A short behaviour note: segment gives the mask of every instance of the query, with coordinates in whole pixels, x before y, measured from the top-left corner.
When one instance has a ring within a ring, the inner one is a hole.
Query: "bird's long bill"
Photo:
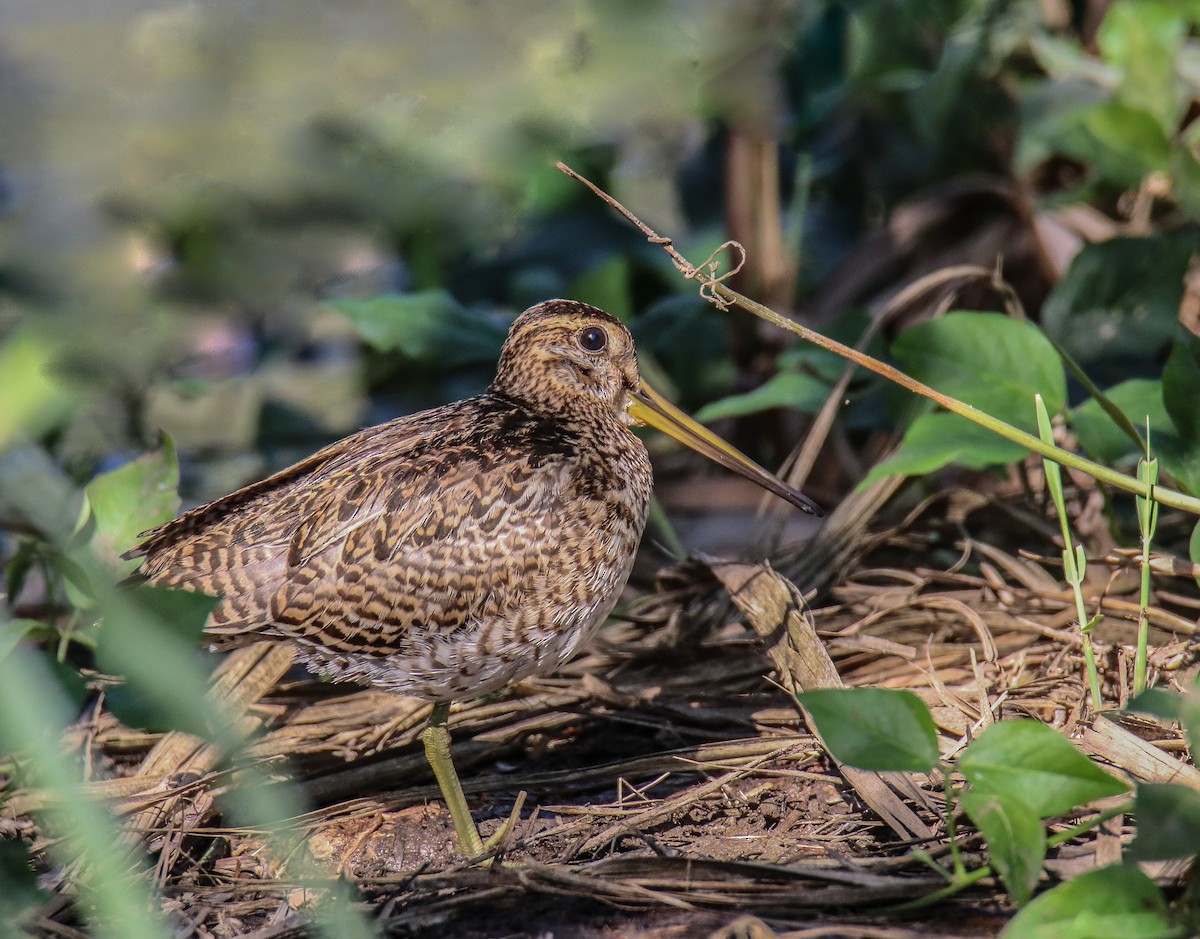
[[[727,468],[736,472],[808,513],[817,516],[824,514],[820,508],[806,496],[754,462],[734,447],[688,416],[648,386],[643,381],[639,389],[628,393],[631,401],[628,411],[629,416],[638,423],[648,425],[669,435],[687,446]]]

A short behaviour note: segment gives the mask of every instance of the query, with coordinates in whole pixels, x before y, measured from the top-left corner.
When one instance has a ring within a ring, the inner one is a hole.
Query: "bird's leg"
[[[476,859],[485,853],[485,849],[467,804],[460,780],[453,764],[450,749],[450,737],[447,727],[450,708],[449,703],[439,702],[434,704],[427,726],[420,734],[428,762],[434,774],[451,815],[462,853],[469,859]]]

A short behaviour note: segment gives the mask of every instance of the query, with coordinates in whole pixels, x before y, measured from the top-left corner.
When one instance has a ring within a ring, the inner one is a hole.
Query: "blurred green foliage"
[[[848,298],[820,326],[852,342],[866,328],[871,298],[945,243],[969,242],[986,220],[973,214],[893,254],[865,287],[846,289],[873,243],[882,251],[904,212],[925,199],[951,217],[957,190],[984,176],[1008,193],[1026,239],[1064,208],[1099,212],[1121,237],[1074,245],[1065,275],[1025,297],[1030,314],[1139,430],[1150,420],[1153,447],[1176,484],[1200,493],[1200,353],[1180,321],[1200,223],[1200,3],[1153,0],[1060,4],[1030,0],[665,2],[358,3],[111,0],[86,6],[19,0],[0,7],[0,425],[0,665],[45,670],[47,707],[30,719],[57,736],[82,705],[78,663],[96,661],[128,681],[110,700],[128,722],[212,732],[221,722],[199,702],[208,659],[197,649],[204,601],[160,592],[115,594],[110,587],[130,569],[117,555],[179,504],[219,495],[361,425],[482,389],[510,318],[528,304],[558,294],[595,302],[632,324],[647,374],[713,421],[817,410],[843,369],[837,359],[760,336],[745,360],[767,364],[756,371],[730,356],[731,324],[611,212],[552,167],[561,158],[608,189],[697,261],[722,242],[731,206],[730,141],[766,138],[777,160],[777,214],[800,312],[841,289]],[[1059,356],[1031,324],[962,313],[873,342],[923,379],[1029,426],[1034,389],[1070,421],[1082,448],[1098,459],[1127,463],[1143,451],[1083,387],[1069,382]],[[983,468],[1020,457],[1009,445],[946,414],[889,411],[878,380],[855,377],[842,420],[852,438],[908,427],[894,471],[927,473],[952,461]],[[2,903],[37,902],[24,855],[0,857]],[[84,826],[81,856],[114,834],[102,811],[57,822]],[[10,766],[37,741],[15,734],[16,711],[0,712],[0,737]],[[43,747],[27,764],[39,784],[62,784],[63,763]],[[111,907],[85,896],[96,928],[122,903],[138,903],[137,888]],[[778,459],[765,438],[749,446]],[[164,687],[167,663],[183,677]]]
[[[1091,54],[1059,36],[1039,34],[1029,47],[1048,77],[1038,81],[1027,90],[1017,167],[1024,170],[1057,153],[1079,161],[1089,170],[1081,185],[1121,190],[1139,186],[1151,173],[1166,176],[1179,206],[1194,219],[1200,215],[1200,128],[1188,117],[1200,87],[1200,56],[1194,35],[1200,18],[1200,3],[1171,0],[1114,3],[1107,11],[1094,39],[1100,55]]]

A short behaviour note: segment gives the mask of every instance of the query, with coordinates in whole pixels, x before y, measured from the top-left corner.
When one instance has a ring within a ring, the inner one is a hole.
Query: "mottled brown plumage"
[[[219,645],[271,638],[293,641],[310,669],[335,679],[368,683],[442,704],[488,692],[561,665],[611,610],[628,577],[646,518],[652,479],[647,452],[630,427],[646,419],[706,452],[713,446],[696,424],[684,429],[682,415],[666,415],[640,382],[631,335],[619,321],[583,303],[556,299],[533,307],[513,322],[492,386],[482,395],[361,431],[265,480],[198,508],[145,535],[135,554],[145,557],[141,571],[152,582],[221,596],[208,628]],[[459,829],[465,852],[481,852],[470,816]],[[740,456],[716,455],[751,477],[767,474]],[[811,504],[772,478],[762,482],[807,509]],[[453,811],[456,797],[438,773]]]
[[[558,302],[537,307],[515,322],[496,380],[487,394],[364,430],[265,480],[183,516],[146,535],[143,572],[152,582],[222,595],[209,627],[215,637],[295,639],[302,658],[317,672],[440,701],[481,694],[561,664],[611,609],[626,580],[646,515],[652,475],[645,449],[625,423],[621,398],[637,377],[632,341],[623,325],[599,311]],[[585,353],[576,340],[584,321],[607,330],[610,342],[600,354]]]

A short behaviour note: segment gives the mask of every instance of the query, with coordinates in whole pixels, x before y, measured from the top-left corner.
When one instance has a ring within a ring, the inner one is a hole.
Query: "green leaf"
[[[1190,139],[1182,139],[1172,148],[1170,172],[1174,186],[1174,195],[1193,220],[1200,217],[1200,138],[1200,129],[1194,121],[1182,136]]]
[[[1116,865],[1085,873],[1044,893],[1019,912],[1001,934],[1001,939],[1139,939],[1167,939],[1181,935],[1172,925],[1164,897],[1152,880],[1134,866]]]
[[[11,935],[34,935],[32,927],[26,920],[44,903],[50,899],[50,894],[38,886],[37,878],[28,845],[24,841],[6,840],[0,841],[0,922],[13,931]]]
[[[1012,901],[1019,907],[1029,902],[1042,870],[1046,851],[1045,830],[1038,816],[1023,802],[1006,794],[974,790],[963,794],[960,801],[964,809],[986,840],[991,863],[1003,881]]]
[[[1189,334],[1176,337],[1163,371],[1163,399],[1166,409],[1182,441],[1191,446],[1200,445],[1200,339]]]
[[[1180,858],[1192,858],[1200,854],[1200,792],[1182,785],[1139,782],[1136,789],[1135,808],[1137,827],[1135,838],[1129,849],[1129,858],[1136,861],[1165,860]]]
[[[0,658],[5,657],[20,643],[28,637],[45,638],[56,635],[55,631],[47,624],[36,620],[20,618],[8,619],[0,615]]]
[[[77,669],[58,659],[53,654],[59,635],[53,627],[44,622],[28,619],[8,619],[0,611],[0,662],[11,657],[30,654],[37,657],[40,667],[44,667],[52,680],[53,689],[47,689],[47,694],[59,694],[74,707],[81,707],[89,692],[86,682]],[[48,640],[41,646],[36,646],[31,640]]]
[[[49,850],[60,866],[72,865],[87,875],[78,879],[81,913],[89,919],[89,935],[138,939],[158,939],[170,935],[142,863],[141,853],[132,851],[106,804],[90,795],[82,785],[77,761],[66,753],[61,740],[76,719],[78,709],[61,695],[44,659],[29,648],[18,647],[0,660],[0,749],[23,752],[22,768],[34,785],[53,790],[58,796],[45,810],[45,829],[51,836]]]
[[[41,558],[43,546],[32,538],[17,543],[16,548],[0,575],[5,585],[8,603],[11,605],[23,590],[27,577]]]
[[[96,476],[85,489],[95,527],[94,543],[101,557],[117,563],[120,554],[136,544],[139,533],[173,519],[181,503],[177,491],[179,480],[178,464],[173,442],[169,436],[164,435],[160,446],[112,471]],[[130,562],[130,567],[136,566],[136,562]]]
[[[136,722],[149,713],[157,713],[154,728],[168,727],[208,737],[222,730],[203,706],[208,685],[207,669],[200,667],[202,629],[217,600],[199,593],[142,585],[111,598],[96,639],[96,659],[103,670],[125,677],[129,691],[118,695],[118,706]],[[133,702],[132,695],[142,700]]]
[[[1110,100],[1090,110],[1084,117],[1083,125],[1100,145],[1092,154],[1093,160],[1106,177],[1123,186],[1135,186],[1149,173],[1168,170],[1170,155],[1170,141],[1153,113],[1117,100]]]
[[[351,299],[334,301],[331,305],[349,318],[363,340],[382,351],[398,351],[407,357],[423,363],[435,363],[444,368],[495,362],[506,334],[506,328],[489,318],[466,309],[444,290],[432,289],[403,295],[387,295],[365,300]]]
[[[1091,110],[1108,99],[1108,93],[1098,83],[1112,80],[1111,71],[1089,56],[1082,56],[1076,44],[1052,43],[1044,37],[1033,37],[1032,46],[1043,66],[1060,74],[1061,78],[1033,83],[1024,90],[1021,101],[1021,131],[1014,160],[1017,168],[1025,172],[1058,154],[1071,156],[1090,166],[1094,165],[1096,152],[1104,149],[1086,128],[1086,119]],[[1071,62],[1058,53],[1069,48],[1072,56]]]
[[[1144,455],[1144,447],[1137,446],[1114,422],[1095,399],[1090,399],[1072,411],[1071,422],[1082,446],[1093,459],[1111,465],[1135,460]],[[1172,425],[1163,401],[1162,381],[1146,379],[1131,379],[1108,389],[1104,394],[1130,421],[1143,435],[1147,417],[1150,423],[1152,441],[1156,441],[1161,433],[1169,432]]]
[[[1136,3],[1115,3],[1109,7],[1097,32],[1096,41],[1105,59],[1120,68],[1122,76],[1118,89],[1118,97],[1130,106],[1143,110],[1154,118],[1162,134],[1174,134],[1182,114],[1184,99],[1176,83],[1175,68],[1180,46],[1189,29],[1178,0],[1140,0]]]
[[[1151,542],[1156,532],[1159,510],[1159,503],[1156,499],[1139,496],[1135,497],[1139,530],[1141,537],[1146,544]],[[1137,463],[1137,479],[1151,491],[1159,482],[1159,464],[1157,459],[1141,458]]]
[[[1066,383],[1062,364],[1054,348],[1033,324],[998,314],[957,312],[918,325],[898,336],[892,351],[906,372],[916,379],[1005,421],[1032,432],[1036,427],[1032,403],[1033,393],[1041,393],[1051,414],[1059,412],[1066,404]]]
[[[0,449],[0,515],[7,523],[31,529],[56,548],[66,546],[78,528],[84,505],[83,495],[44,450],[34,447],[21,447],[5,451]]]
[[[1174,334],[1183,293],[1184,278],[1195,244],[1194,233],[1185,232],[1141,238],[1116,238],[1084,245],[1044,304],[1042,319],[1044,327],[1101,387],[1109,387],[1136,375],[1159,374],[1162,352]]]
[[[1161,467],[1182,489],[1191,494],[1200,494],[1200,443],[1190,444],[1180,439],[1176,434],[1166,433],[1155,437],[1152,441],[1155,456],[1161,461]]]
[[[87,682],[79,670],[67,662],[61,661],[55,657],[51,648],[37,650],[43,660],[48,671],[54,678],[56,683],[64,698],[77,710],[82,708],[89,694],[89,690]]]
[[[801,693],[797,698],[810,717],[830,753],[841,762],[866,770],[928,772],[939,759],[936,728],[927,707],[916,695],[908,691],[877,688],[854,688],[850,689],[824,689]]]
[[[1082,754],[1060,733],[1047,725],[1031,720],[1012,720],[995,723],[966,748],[959,761],[959,767],[965,778],[979,791],[1020,799],[1040,818],[1063,814],[1092,801],[1127,791],[1128,786],[1102,769]]]
[[[107,572],[97,582],[94,576],[100,569],[94,564],[81,564],[78,558],[87,556],[69,550],[62,552],[56,552],[51,555],[51,560],[55,569],[61,576],[69,603],[78,610],[93,611],[99,596],[109,584],[112,578]]]
[[[723,418],[747,415],[774,408],[792,408],[807,412],[814,412],[821,407],[831,390],[830,385],[816,377],[796,372],[780,372],[754,390],[741,394],[732,395],[706,405],[695,414],[695,419],[703,423]]]
[[[1147,714],[1165,720],[1176,721],[1181,719],[1185,699],[1184,695],[1179,692],[1164,688],[1155,687],[1147,689],[1130,700],[1124,711]]]
[[[1194,578],[1199,586],[1200,584],[1200,521],[1194,527],[1189,540],[1189,558],[1194,565],[1196,565]]]
[[[50,373],[52,346],[29,330],[13,333],[0,348],[0,400],[5,404],[0,410],[0,449],[10,446],[19,434],[32,439],[52,428],[71,410],[72,396]]]
[[[977,470],[1021,460],[1027,453],[1027,449],[955,414],[940,412],[921,415],[916,419],[905,434],[901,447],[892,457],[874,466],[860,485],[864,487],[883,477],[895,474],[920,475],[932,472],[952,463]]]

